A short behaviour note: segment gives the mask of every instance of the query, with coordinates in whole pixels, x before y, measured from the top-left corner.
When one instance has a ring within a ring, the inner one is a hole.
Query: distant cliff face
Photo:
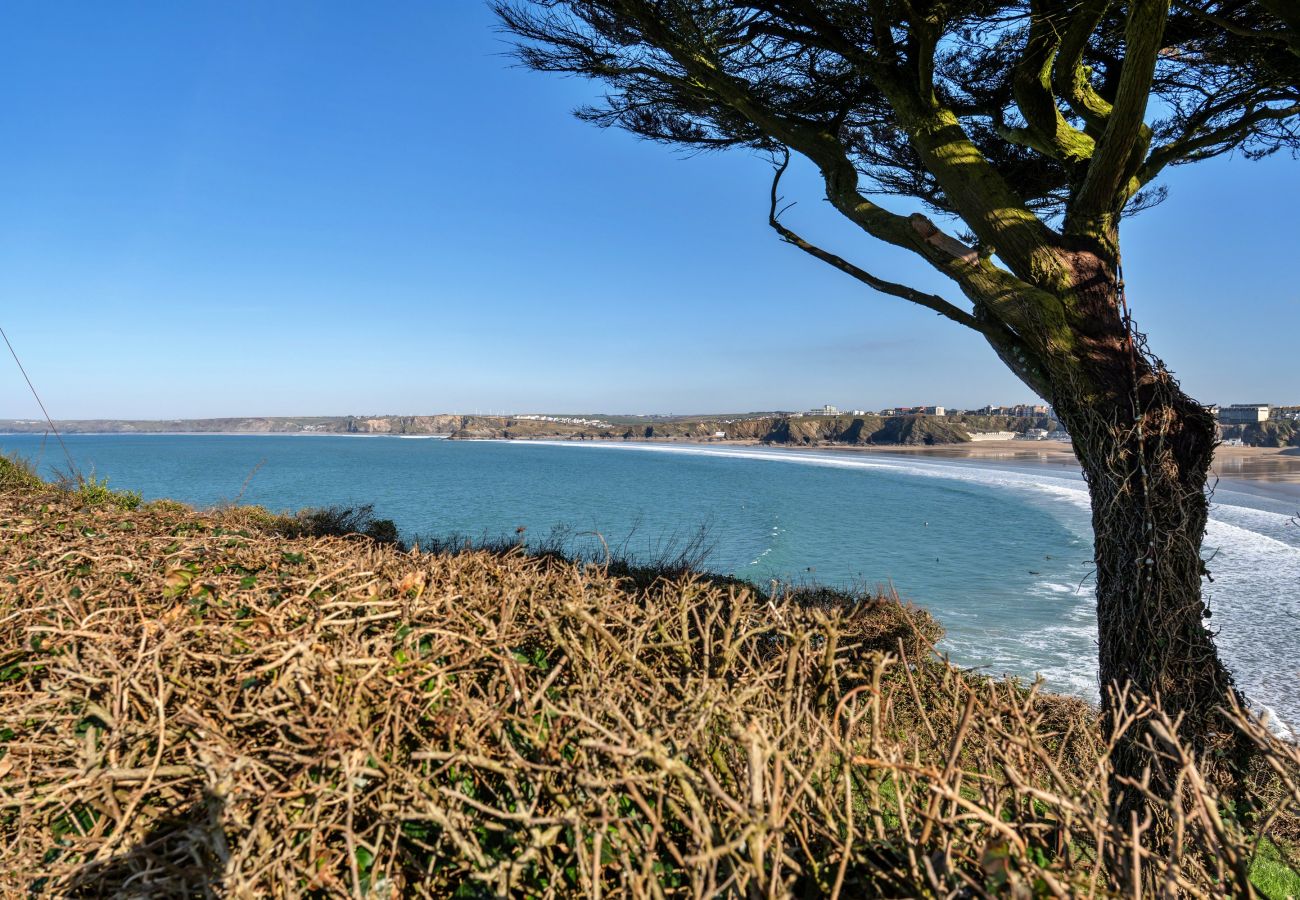
[[[462,428],[465,417],[458,415],[444,414],[427,416],[395,416],[351,417],[347,420],[345,429],[348,433],[367,434],[450,434]]]
[[[971,432],[1001,431],[1024,432],[1032,428],[1055,429],[1058,423],[1046,417],[1030,418],[977,416],[907,416],[895,417],[838,415],[834,416],[762,416],[743,420],[685,419],[603,428],[505,417],[465,417],[462,426],[450,434],[453,439],[516,439],[696,441],[723,440],[795,445],[839,444],[852,445],[931,445],[969,442]]]
[[[62,433],[194,433],[373,434],[449,434],[461,428],[465,416],[445,414],[426,416],[260,417],[162,420],[66,420],[55,422]],[[43,433],[49,430],[48,422],[33,420],[0,420],[0,432],[17,433]]]
[[[518,439],[696,441],[707,440],[752,441],[777,444],[918,445],[950,444],[970,441],[970,431],[1022,431],[1036,427],[1054,427],[1055,423],[1044,419],[1013,419],[1005,417],[842,416],[773,416],[729,421],[717,419],[677,420],[605,428],[502,417],[465,417],[460,428],[451,432],[452,439]]]
[[[1224,439],[1239,439],[1248,446],[1269,447],[1300,447],[1300,422],[1288,420],[1271,420],[1261,423],[1220,427],[1220,437]]]
[[[122,420],[75,420],[56,423],[64,433],[220,433],[443,435],[458,439],[661,440],[699,441],[720,439],[797,445],[834,444],[922,445],[968,442],[971,431],[1024,431],[1030,428],[1056,428],[1051,419],[972,416],[935,417],[931,416],[882,417],[878,416],[760,416],[740,420],[702,419],[659,420],[606,427],[510,417],[443,414],[422,416],[265,417],[150,421]],[[49,425],[31,420],[0,421],[0,432],[43,433]],[[1279,441],[1282,445],[1292,439],[1293,431],[1282,433],[1245,434],[1249,442]]]

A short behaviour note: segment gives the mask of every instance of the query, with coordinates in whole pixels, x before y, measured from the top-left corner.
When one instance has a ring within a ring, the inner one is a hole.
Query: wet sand
[[[1211,470],[1224,487],[1290,502],[1295,501],[1300,509],[1300,448],[1272,448],[1221,446],[1216,451]],[[963,459],[1012,465],[1039,465],[1077,470],[1079,465],[1070,444],[1062,441],[983,441],[952,445],[922,446],[827,446],[815,448],[837,452],[906,455],[944,459]]]

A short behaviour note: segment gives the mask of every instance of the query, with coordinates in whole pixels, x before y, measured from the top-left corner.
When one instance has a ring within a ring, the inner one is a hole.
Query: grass
[[[1252,883],[1259,893],[1270,900],[1288,900],[1288,898],[1300,898],[1300,872],[1296,868],[1297,852],[1295,846],[1290,846],[1285,850],[1272,840],[1264,840],[1260,842],[1259,850],[1253,862],[1250,873]]]
[[[89,506],[108,504],[126,511],[135,510],[142,503],[142,496],[139,492],[126,490],[113,490],[108,487],[108,478],[98,479],[92,474],[76,479],[75,485],[68,488],[73,497],[78,501]]]
[[[1260,773],[1239,805],[1228,803],[1185,752],[1174,724],[1151,702],[1130,698],[1131,734],[1150,741],[1163,769],[1187,786],[1169,803],[1150,806],[1152,819],[1182,836],[1181,852],[1165,853],[1151,831],[1135,840],[1109,807],[1109,744],[1092,707],[1031,685],[963,673],[932,652],[939,624],[891,596],[756,587],[675,567],[570,560],[543,547],[531,554],[508,540],[488,550],[456,541],[431,554],[359,535],[374,519],[368,510],[288,517],[245,506],[199,514],[177,503],[87,503],[75,490],[0,490],[0,895],[179,896],[631,896],[1118,896],[1131,889],[1134,864],[1146,890],[1204,897],[1293,891],[1300,757],[1243,715],[1237,724],[1260,748]],[[1263,820],[1214,812],[1239,808],[1272,814]]]
[[[135,510],[142,502],[142,494],[134,491],[109,489],[107,478],[97,479],[94,474],[68,473],[59,478],[56,484],[50,485],[40,477],[34,464],[15,453],[0,455],[0,491],[39,492],[51,490],[60,490],[80,503],[89,506],[108,504],[126,511]]]
[[[0,491],[33,491],[43,487],[44,483],[37,473],[34,466],[27,460],[15,453],[0,454]]]

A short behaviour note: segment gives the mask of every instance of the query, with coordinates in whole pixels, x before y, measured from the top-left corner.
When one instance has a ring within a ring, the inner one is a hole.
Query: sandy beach
[[[873,453],[910,454],[947,458],[999,461],[1030,464],[1046,464],[1079,467],[1071,446],[1068,442],[1008,440],[1004,441],[987,441],[931,446],[844,446],[826,445],[825,449]],[[1275,448],[1222,446],[1217,449],[1212,469],[1218,476],[1239,479],[1300,483],[1300,448]]]
[[[1295,500],[1300,508],[1300,448],[1275,448],[1220,446],[1216,452],[1211,471],[1223,486],[1286,501]],[[839,446],[827,445],[816,448],[835,452],[907,455],[932,458],[965,459],[1009,465],[1035,465],[1076,469],[1080,466],[1069,443],[1055,441],[985,441],[960,444],[928,446]]]

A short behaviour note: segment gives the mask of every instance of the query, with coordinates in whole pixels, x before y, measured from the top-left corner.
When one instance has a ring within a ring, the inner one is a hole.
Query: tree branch
[[[1112,106],[1094,90],[1089,80],[1089,71],[1082,61],[1090,38],[1110,6],[1110,0],[1081,0],[1061,39],[1052,68],[1052,85],[1056,93],[1066,100],[1072,111],[1084,120],[1087,132],[1095,139],[1101,136]]]
[[[969,313],[941,297],[877,277],[839,256],[814,245],[780,222],[778,185],[789,164],[789,154],[786,150],[783,160],[775,170],[770,192],[769,224],[784,241],[854,278],[876,291],[905,300],[933,311],[982,335],[1005,364],[1030,387],[1042,396],[1049,396],[1050,382],[1039,361],[1020,336],[977,303],[977,314]]]
[[[1184,160],[1194,159],[1198,160],[1221,154],[1235,148],[1238,141],[1259,123],[1271,120],[1284,120],[1300,115],[1300,102],[1284,107],[1267,106],[1252,111],[1229,125],[1197,135],[1195,129],[1191,129],[1178,139],[1154,148],[1135,177],[1135,188],[1150,183],[1166,167]]]
[[[1041,287],[1061,287],[1068,277],[1056,252],[1061,237],[1036,216],[969,137],[955,114],[935,98],[932,84],[917,85],[920,69],[930,72],[929,66],[909,67],[904,62],[890,63],[883,48],[874,55],[842,40],[814,4],[797,3],[810,27],[844,60],[861,71],[883,93],[911,143],[941,185],[947,199],[984,244],[998,247],[998,254],[1022,282]],[[818,164],[826,180],[829,200],[845,215],[877,238],[918,252],[960,284],[973,275],[1001,277],[994,272],[972,272],[954,266],[952,257],[934,254],[932,247],[914,241],[907,218],[887,212],[865,198],[857,189],[857,171],[837,136],[781,117],[764,106],[747,84],[730,77],[717,61],[701,57],[683,58],[673,46],[672,36],[660,31],[656,44],[674,55],[680,65],[719,93],[723,100],[759,127]],[[868,0],[878,41],[890,33],[886,4],[881,0]],[[625,0],[640,11],[635,16],[642,28],[655,29],[656,19],[643,0]]]
[[[1094,152],[1094,140],[1071,125],[1062,114],[1053,93],[1052,67],[1063,37],[1053,17],[1063,13],[1062,8],[1049,5],[1049,0],[1030,0],[1030,23],[1025,46],[1015,66],[1012,86],[1017,105],[1035,141],[1017,141],[1054,157],[1070,168],[1079,168]]]
[[[1176,5],[1201,19],[1238,36],[1255,39],[1279,42],[1287,46],[1291,52],[1300,55],[1300,10],[1295,9],[1294,0],[1260,0],[1260,4],[1284,22],[1289,28],[1279,31],[1269,31],[1256,29],[1238,24],[1227,18],[1213,14],[1190,0],[1174,0]]]
[[[1082,185],[1067,217],[1066,232],[1095,240],[1105,247],[1114,249],[1118,239],[1117,225],[1121,207],[1115,200],[1123,195],[1121,190],[1135,171],[1134,159],[1145,155],[1144,142],[1150,138],[1144,120],[1157,59],[1162,44],[1170,0],[1132,0],[1125,31],[1126,49],[1114,104]]]
[[[879,278],[850,262],[811,243],[781,223],[778,192],[779,183],[789,164],[790,159],[787,151],[782,162],[776,167],[770,194],[769,224],[784,241],[845,273],[881,293],[897,297],[929,309],[963,326],[982,333],[986,331],[986,327],[972,315],[939,296],[925,293],[910,287]]]

